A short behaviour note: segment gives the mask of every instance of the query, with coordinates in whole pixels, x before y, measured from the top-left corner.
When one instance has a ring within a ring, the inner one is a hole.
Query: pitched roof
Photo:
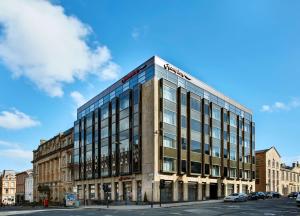
[[[275,147],[276,146],[273,146],[267,149],[259,150],[255,151],[255,153],[265,153],[272,149],[274,149],[279,156],[280,158],[281,156]]]

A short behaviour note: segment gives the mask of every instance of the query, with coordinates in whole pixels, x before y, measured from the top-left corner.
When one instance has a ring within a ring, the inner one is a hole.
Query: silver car
[[[298,193],[298,195],[296,199],[296,202],[299,207],[300,207],[300,193]]]
[[[234,193],[230,195],[225,197],[224,200],[224,202],[244,202],[248,200],[248,196],[246,194],[242,193]]]

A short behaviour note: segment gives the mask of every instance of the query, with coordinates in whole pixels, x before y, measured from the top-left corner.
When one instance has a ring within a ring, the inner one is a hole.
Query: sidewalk
[[[207,201],[200,201],[186,202],[172,203],[162,204],[162,206],[160,207],[159,204],[155,204],[154,203],[153,208],[168,208],[175,207],[184,206],[197,205],[215,203],[219,203],[224,201],[222,200],[209,200]],[[119,210],[134,210],[145,209],[149,209],[151,208],[150,204],[148,205],[118,205],[120,206],[109,205],[109,207],[108,209]],[[107,209],[107,205],[91,205],[89,206],[81,206],[80,209]]]

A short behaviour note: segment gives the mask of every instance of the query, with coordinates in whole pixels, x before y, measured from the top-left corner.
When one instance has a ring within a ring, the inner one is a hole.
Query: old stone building
[[[47,197],[50,202],[58,203],[62,203],[66,192],[72,192],[72,162],[73,140],[73,127],[63,132],[46,141],[42,139],[38,148],[33,151],[33,179],[34,177],[33,195],[34,201],[41,201]]]
[[[28,172],[26,171],[22,172],[20,172],[16,174],[16,202],[17,204],[21,204],[25,202],[25,180],[28,176]]]
[[[300,191],[300,167],[298,162],[293,164],[291,167],[286,165],[281,161],[281,157],[279,153],[274,146],[267,149],[256,151],[256,183],[255,187],[257,191],[270,192],[268,191],[278,192],[283,195],[287,195],[292,192]]]
[[[297,163],[293,163],[292,166],[288,166],[284,164],[281,165],[281,192],[283,195],[287,195],[292,192],[300,192],[300,167],[299,162],[295,162]]]
[[[16,185],[16,176],[15,171],[11,170],[4,170],[2,174],[0,176],[0,204],[3,205],[11,205],[15,204]]]
[[[28,175],[25,179],[25,201],[28,202],[33,202],[33,170],[29,170],[27,171]]]

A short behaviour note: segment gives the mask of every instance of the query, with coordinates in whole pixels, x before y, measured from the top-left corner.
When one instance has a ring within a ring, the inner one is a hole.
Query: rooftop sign
[[[174,67],[169,64],[164,64],[164,69],[165,69],[174,73],[182,77],[183,78],[188,79],[186,80],[191,80],[191,78],[186,75],[178,69]]]
[[[125,76],[124,77],[122,80],[122,83],[124,83],[129,79],[140,72],[140,71],[144,70],[147,66],[146,64],[141,67],[137,69],[132,71]]]

